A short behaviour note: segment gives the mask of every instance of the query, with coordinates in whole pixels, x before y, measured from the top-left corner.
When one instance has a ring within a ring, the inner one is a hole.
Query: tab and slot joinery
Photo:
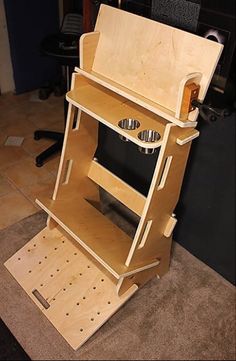
[[[192,99],[203,101],[222,51],[222,45],[187,32],[102,4],[99,10],[94,32],[82,35],[80,39],[80,68],[76,68],[71,80],[71,89],[66,95],[69,105],[62,153],[53,195],[39,196],[37,203],[48,215],[47,227],[4,264],[37,305],[74,349],[79,347],[143,285],[156,275],[161,276],[168,271],[170,262],[172,235],[176,222],[173,212],[177,204],[192,140],[200,134],[196,129],[198,110],[192,108]],[[131,149],[136,147],[140,150],[140,171],[150,155],[157,150],[158,154],[152,160],[152,176],[146,198],[135,189],[142,180],[131,166],[124,166],[119,179],[115,173],[115,162],[131,159],[132,153]],[[123,216],[135,214],[136,230],[133,239],[127,235],[134,232],[124,227],[124,217],[117,221],[110,213],[102,214],[106,205],[102,200],[100,187],[126,206]],[[114,138],[122,149],[115,158],[109,152],[99,148],[101,143],[99,128],[99,123],[113,131]],[[121,179],[128,171],[136,180],[134,188]],[[107,156],[112,164],[102,161]]]

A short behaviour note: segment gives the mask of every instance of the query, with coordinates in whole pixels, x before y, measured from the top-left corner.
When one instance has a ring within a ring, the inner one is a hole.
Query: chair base
[[[37,156],[35,160],[36,160],[36,165],[37,167],[41,167],[44,163],[45,160],[62,149],[63,141],[64,137],[64,133],[52,131],[42,130],[38,130],[34,132],[34,140],[38,140],[42,138],[46,138],[56,140],[56,143],[55,143],[48,148]]]

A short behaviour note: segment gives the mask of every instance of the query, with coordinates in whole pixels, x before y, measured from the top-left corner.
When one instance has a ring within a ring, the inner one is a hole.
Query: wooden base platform
[[[57,228],[51,230],[45,228],[5,263],[5,266],[54,326],[72,347],[76,350],[95,332],[131,297],[138,287],[134,285],[123,295],[119,297],[116,290],[116,284],[93,262],[83,253],[77,245]]]

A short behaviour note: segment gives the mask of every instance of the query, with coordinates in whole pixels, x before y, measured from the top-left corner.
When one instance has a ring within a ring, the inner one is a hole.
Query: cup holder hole
[[[121,120],[120,120],[118,124],[118,125],[121,129],[130,130],[134,130],[138,128],[139,128],[140,124],[141,123],[137,120],[132,118],[126,118]]]
[[[142,141],[147,143],[156,142],[161,138],[159,133],[158,132],[153,130],[147,129],[148,130],[144,130],[138,133],[138,138]]]

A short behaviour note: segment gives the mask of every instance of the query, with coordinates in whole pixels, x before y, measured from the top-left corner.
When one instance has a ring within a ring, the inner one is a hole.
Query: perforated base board
[[[44,314],[75,351],[118,310],[133,294],[137,290],[137,286],[133,285],[125,294],[120,297],[117,295],[116,286],[87,256],[82,253],[77,245],[72,242],[56,228],[52,230],[45,228],[5,263],[6,267]]]

